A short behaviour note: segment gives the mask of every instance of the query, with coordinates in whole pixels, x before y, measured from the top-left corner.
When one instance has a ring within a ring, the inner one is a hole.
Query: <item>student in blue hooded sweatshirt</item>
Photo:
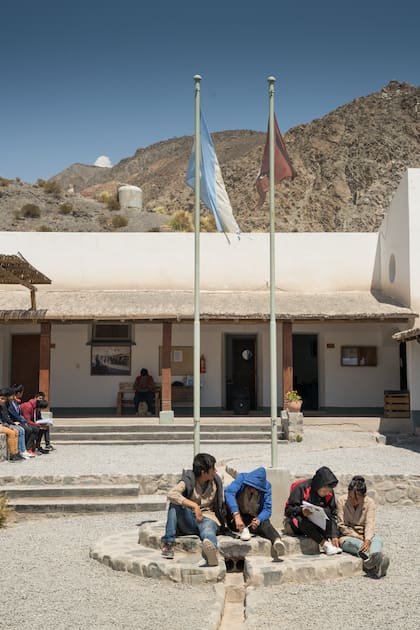
[[[267,481],[265,468],[261,467],[248,473],[240,473],[232,483],[225,488],[225,499],[228,510],[228,520],[231,530],[241,532],[241,540],[249,540],[250,536],[249,531],[269,540],[272,544],[272,557],[276,559],[285,553],[285,548],[279,533],[273,526],[270,521],[272,510],[272,492],[271,483]]]

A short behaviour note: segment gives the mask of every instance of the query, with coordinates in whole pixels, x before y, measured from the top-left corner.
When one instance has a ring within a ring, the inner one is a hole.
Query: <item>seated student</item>
[[[174,558],[174,546],[176,535],[198,535],[202,541],[202,554],[208,566],[218,566],[217,547],[217,534],[220,528],[224,528],[223,501],[223,487],[221,478],[217,475],[215,465],[216,460],[213,456],[205,453],[200,453],[194,457],[192,470],[184,471],[181,479],[173,489],[168,493],[169,505],[165,533],[163,537],[161,550],[164,557],[170,559]]]
[[[285,528],[293,533],[310,537],[320,545],[322,551],[329,555],[341,554],[338,538],[338,529],[336,519],[336,506],[334,488],[339,481],[328,467],[321,467],[316,472],[313,478],[296,482],[291,487],[291,491],[285,507]],[[313,505],[322,507],[328,517],[324,529],[315,524],[308,518],[313,513],[310,508],[302,506],[303,500]]]
[[[4,433],[6,436],[9,454],[9,461],[13,462],[22,460],[18,453],[18,430],[10,424],[10,418],[7,412],[6,403],[8,398],[4,394],[3,388],[0,392],[0,433]]]
[[[348,494],[340,497],[337,502],[337,518],[340,536],[339,542],[343,550],[353,555],[358,555],[364,560],[362,569],[371,577],[380,578],[386,575],[389,564],[389,558],[382,553],[382,538],[375,533],[375,505],[374,500],[366,495],[367,490],[365,480],[362,476],[354,476],[348,486]]]
[[[28,424],[20,412],[20,402],[23,392],[23,385],[16,385],[9,389],[7,408],[13,424],[19,428],[19,430],[23,429],[25,434],[25,439],[27,454],[31,457],[36,456],[33,451],[39,431],[37,428]]]
[[[26,450],[25,431],[23,427],[19,424],[14,422],[9,412],[9,403],[14,397],[14,391],[10,388],[4,388],[0,390],[0,397],[5,403],[0,403],[1,413],[6,425],[14,429],[18,435],[18,455],[23,459],[28,459],[33,456]]]
[[[134,401],[134,406],[135,414],[138,414],[138,406],[141,401],[145,401],[148,407],[148,411],[152,414],[155,412],[154,407],[154,395],[156,387],[152,376],[149,374],[147,369],[143,368],[135,380],[134,386],[135,390]]]
[[[240,473],[233,482],[225,488],[225,499],[227,507],[227,521],[232,530],[241,532],[241,539],[246,541],[250,539],[249,529],[253,533],[269,540],[272,545],[272,557],[276,559],[285,553],[285,548],[280,535],[270,522],[272,510],[272,492],[271,483],[267,481],[265,468],[260,467],[248,473]]]
[[[36,431],[35,454],[48,454],[50,449],[43,449],[41,446],[42,437],[44,437],[46,444],[49,443],[49,430],[47,425],[40,424],[37,421],[41,420],[41,409],[44,409],[48,407],[48,401],[45,401],[43,392],[38,392],[34,398],[20,405],[20,411],[29,426],[33,427]],[[47,431],[48,433],[48,439],[47,436]]]

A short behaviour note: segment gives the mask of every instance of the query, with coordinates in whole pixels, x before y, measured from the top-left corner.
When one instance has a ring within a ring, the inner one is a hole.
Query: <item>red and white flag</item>
[[[275,133],[274,144],[274,182],[278,183],[284,179],[296,177],[296,172],[293,167],[289,158],[283,138],[279,129],[276,117],[274,116],[274,129]],[[262,163],[259,174],[256,181],[256,187],[260,198],[259,205],[264,203],[266,194],[269,189],[269,130],[267,130],[267,134]]]

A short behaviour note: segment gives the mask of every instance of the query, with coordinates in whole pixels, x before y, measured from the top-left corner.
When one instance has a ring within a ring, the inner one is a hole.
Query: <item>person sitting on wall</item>
[[[27,446],[31,446],[31,441],[28,445],[26,440],[32,440],[33,434],[30,430],[25,430],[24,426],[26,422],[20,413],[19,406],[15,401],[15,389],[8,387],[1,391],[3,391],[7,401],[5,405],[5,409],[9,420],[9,424],[13,426],[18,432],[18,451],[22,458],[27,459],[31,457],[35,457],[35,455],[27,450]]]
[[[41,447],[41,441],[43,437],[47,446],[49,443],[49,429],[48,425],[43,425],[38,422],[42,419],[41,414],[41,409],[46,409],[48,406],[48,401],[44,400],[45,396],[44,392],[38,392],[34,398],[20,405],[20,411],[29,426],[33,427],[37,430],[35,446],[35,453],[42,454],[48,454],[51,449],[46,447],[45,449]]]
[[[354,476],[348,486],[348,494],[340,497],[337,502],[337,519],[340,536],[339,541],[343,551],[361,557],[363,561],[363,568],[369,577],[380,579],[386,575],[389,564],[389,558],[382,553],[382,538],[375,533],[375,501],[366,495],[367,490],[365,479],[361,476]]]
[[[308,536],[318,543],[322,551],[329,555],[334,555],[342,552],[339,544],[336,517],[337,512],[334,489],[338,481],[333,472],[327,467],[321,467],[316,472],[312,479],[295,481],[291,486],[290,494],[285,506],[285,529],[287,533]],[[314,507],[322,507],[327,517],[322,528],[311,520],[315,512]],[[309,505],[304,506],[304,502],[311,504],[314,508]]]
[[[184,471],[181,479],[178,483],[168,494],[169,505],[166,526],[161,548],[162,556],[168,559],[174,559],[174,544],[177,535],[198,535],[202,541],[202,554],[208,566],[218,566],[217,545],[217,534],[225,525],[223,499],[223,484],[221,479],[217,474],[215,466],[216,460],[211,454],[199,453],[194,457],[192,470]]]
[[[138,406],[141,401],[145,401],[147,404],[148,410],[151,414],[155,414],[154,405],[154,395],[156,387],[152,376],[148,372],[147,368],[143,368],[135,380],[134,386],[135,390],[134,401],[134,406],[135,414],[138,414]]]
[[[260,467],[248,473],[240,473],[233,482],[225,488],[225,499],[227,507],[227,521],[230,528],[234,531],[239,531],[241,540],[249,540],[251,536],[249,529],[253,533],[269,540],[272,545],[271,551],[272,557],[276,560],[285,553],[285,548],[280,535],[270,522],[272,510],[272,492],[271,483],[267,481],[265,468]]]
[[[6,408],[7,396],[6,394],[7,390],[1,388],[0,393],[0,433],[4,433],[6,436],[9,455],[9,461],[13,462],[20,461],[24,458],[18,454],[18,430],[11,424],[11,420]]]

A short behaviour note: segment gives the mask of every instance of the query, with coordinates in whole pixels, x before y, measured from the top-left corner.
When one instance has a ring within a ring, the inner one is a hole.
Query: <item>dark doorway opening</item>
[[[40,334],[24,334],[22,335],[12,335],[11,384],[22,384],[24,387],[23,401],[30,399],[36,394],[39,388],[40,349]]]
[[[236,398],[240,392],[249,399],[249,409],[256,409],[257,405],[256,378],[256,335],[228,335],[225,336],[225,358],[226,409],[234,409],[235,396]]]
[[[303,402],[302,407],[305,410],[315,410],[319,408],[318,397],[318,339],[316,334],[293,334],[293,388],[297,390],[302,397]]]

